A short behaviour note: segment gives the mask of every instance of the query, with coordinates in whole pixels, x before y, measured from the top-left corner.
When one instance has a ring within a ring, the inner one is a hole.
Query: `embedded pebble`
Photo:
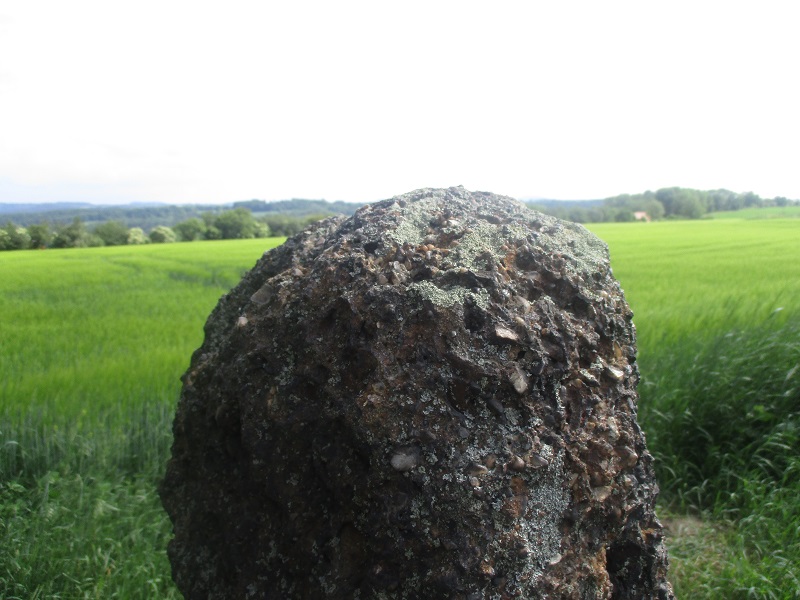
[[[401,472],[409,471],[417,465],[418,459],[417,455],[410,454],[398,453],[391,457],[391,464],[394,469]]]
[[[528,387],[528,382],[527,377],[523,371],[518,367],[520,366],[515,366],[513,371],[510,377],[511,382],[515,391],[519,394],[523,394],[527,391]]]

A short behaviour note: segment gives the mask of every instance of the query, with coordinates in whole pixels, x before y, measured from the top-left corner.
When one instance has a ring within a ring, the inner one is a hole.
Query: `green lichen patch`
[[[447,289],[438,287],[433,283],[429,281],[423,281],[421,282],[413,282],[408,287],[409,291],[430,302],[437,306],[449,308],[455,305],[461,305],[468,299],[472,300],[478,306],[485,309],[488,305],[489,295],[483,288],[473,292],[466,288],[458,286]]]

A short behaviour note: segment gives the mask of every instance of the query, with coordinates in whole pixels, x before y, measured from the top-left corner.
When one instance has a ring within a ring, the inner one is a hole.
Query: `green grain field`
[[[202,325],[218,299],[268,249],[283,240],[276,239],[0,253],[0,598],[177,598],[164,549],[171,530],[157,498],[156,487],[169,453],[171,420],[180,387],[179,377],[202,340]],[[593,225],[589,227],[610,245],[613,267],[634,310],[640,346],[641,396],[640,414],[657,467],[663,493],[660,510],[667,522],[675,588],[682,598],[798,598],[800,560],[800,270],[800,219],[728,220]]]
[[[717,219],[733,219],[737,220],[746,219],[751,220],[796,218],[800,217],[800,206],[795,205],[789,206],[755,207],[732,211],[723,211],[708,214],[708,218]]]
[[[591,225],[590,229],[610,245],[613,268],[633,309],[639,343],[640,382],[640,419],[646,432],[662,490],[661,511],[669,527],[672,577],[678,598],[800,598],[800,259],[800,220],[723,220]]]
[[[233,286],[266,249],[278,245],[282,239],[0,253],[0,598],[179,598],[171,581],[164,549],[170,529],[154,489],[168,457],[171,420],[180,387],[179,377],[202,340],[202,325],[220,296]]]

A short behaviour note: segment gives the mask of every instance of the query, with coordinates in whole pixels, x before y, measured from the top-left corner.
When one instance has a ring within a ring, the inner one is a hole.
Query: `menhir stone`
[[[583,228],[531,211],[510,198],[452,188],[421,190],[367,206],[348,219],[334,218],[317,224],[268,253],[217,306],[206,323],[204,345],[191,357],[174,424],[174,446],[160,494],[176,531],[168,549],[175,580],[187,598],[377,598],[394,599],[453,598],[672,598],[661,527],[653,512],[657,491],[651,459],[636,418],[638,372],[631,312],[610,270],[606,246]]]

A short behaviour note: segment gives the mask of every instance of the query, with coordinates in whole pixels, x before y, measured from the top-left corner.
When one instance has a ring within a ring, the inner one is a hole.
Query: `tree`
[[[232,210],[226,211],[217,216],[214,221],[214,225],[219,231],[222,239],[245,239],[255,237],[257,230],[257,224],[250,211],[244,208],[237,208]]]
[[[221,239],[221,233],[214,223],[217,215],[211,212],[207,211],[201,214],[201,216],[206,228],[204,235],[206,240],[212,240]]]
[[[266,238],[271,236],[271,232],[269,226],[265,223],[257,221],[255,223],[255,229],[254,238]]]
[[[30,225],[28,228],[28,233],[31,239],[30,247],[39,249],[48,247],[52,243],[53,236],[48,223],[44,222],[44,223]]]
[[[642,205],[642,209],[649,215],[652,220],[658,220],[663,218],[665,213],[664,207],[661,202],[655,199],[645,201]]]
[[[11,250],[15,250],[26,249],[30,247],[31,238],[27,231],[24,227],[19,227],[10,221],[9,220],[3,228],[5,234],[1,243],[0,249]]]
[[[149,243],[150,239],[146,235],[142,229],[138,227],[135,227],[128,230],[127,238],[126,243],[129,245],[139,245]]]
[[[154,243],[170,243],[175,242],[177,238],[174,232],[171,228],[164,226],[156,226],[150,233],[150,240]]]
[[[743,201],[744,207],[748,208],[751,207],[757,207],[762,205],[762,199],[756,194],[752,192],[746,192],[741,195]]]
[[[273,235],[282,236],[291,236],[298,232],[303,228],[299,218],[281,214],[275,214],[266,216],[261,218],[261,222],[265,223],[269,228]]]
[[[181,241],[193,241],[203,239],[208,229],[208,227],[204,221],[198,218],[190,218],[173,226],[173,229]]]
[[[275,214],[262,217],[258,222],[266,224],[270,232],[265,237],[270,236],[291,236],[296,234],[303,230],[310,224],[330,216],[327,214],[315,214],[302,217],[284,214]]]
[[[657,200],[662,203],[666,216],[680,217],[694,219],[698,218],[704,214],[706,209],[702,198],[697,190],[675,187],[658,189],[655,194]]]
[[[63,225],[57,228],[52,243],[52,247],[57,248],[86,247],[90,246],[92,241],[88,232],[84,224],[79,217],[75,217],[70,225]]]
[[[579,208],[574,208],[568,211],[566,217],[571,221],[578,223],[587,223],[589,218],[589,214],[588,210],[584,208],[578,207]]]
[[[94,229],[94,234],[103,240],[104,244],[108,246],[124,245],[128,243],[128,228],[122,223],[118,221],[108,221],[98,225]]]

